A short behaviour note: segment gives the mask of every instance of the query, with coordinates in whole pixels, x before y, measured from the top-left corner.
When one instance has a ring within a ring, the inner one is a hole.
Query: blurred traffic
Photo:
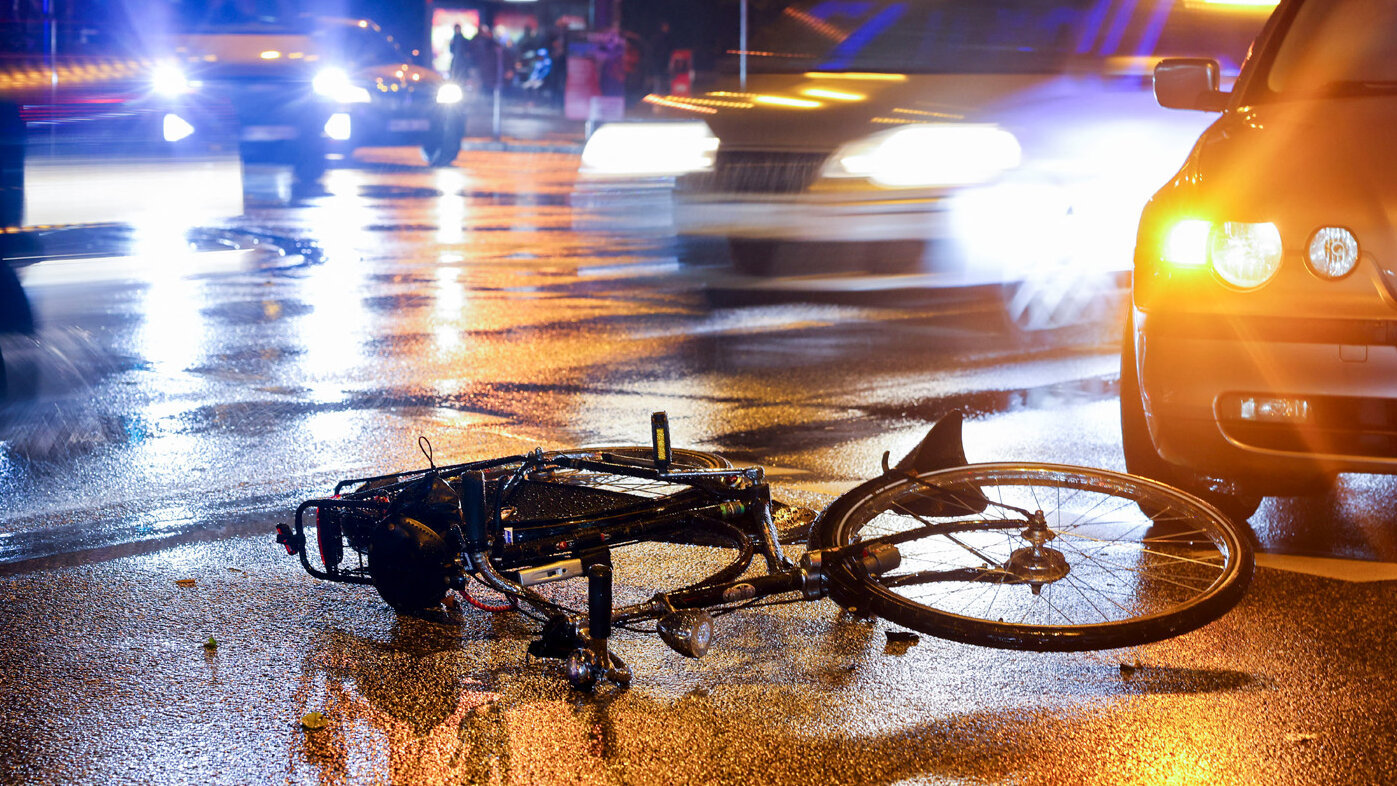
[[[805,0],[789,4],[752,33],[750,45],[733,52],[713,89],[644,98],[669,120],[605,125],[589,139],[581,171],[603,184],[646,182],[674,188],[673,222],[687,263],[725,266],[745,277],[782,277],[780,282],[747,279],[740,286],[828,289],[828,279],[861,288],[1001,288],[1010,323],[1032,331],[1107,316],[1129,262],[1135,224],[1147,197],[1179,167],[1210,116],[1161,110],[1151,95],[1151,66],[1165,56],[1202,56],[1219,60],[1227,78],[1234,76],[1270,8],[1195,0],[1146,4],[1113,0],[1049,4],[1004,0],[845,3]]]

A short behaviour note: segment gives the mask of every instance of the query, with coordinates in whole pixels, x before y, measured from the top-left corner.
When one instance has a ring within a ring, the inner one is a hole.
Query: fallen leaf
[[[303,729],[310,731],[319,730],[325,728],[328,724],[328,719],[316,710],[306,714],[302,717],[300,722]]]
[[[888,631],[886,635],[885,654],[896,655],[900,656],[906,653],[910,647],[919,643],[919,636],[914,633],[903,631]]]
[[[179,579],[175,581],[175,585],[182,587],[191,587],[196,586],[197,580],[193,578],[186,578],[184,579]]]

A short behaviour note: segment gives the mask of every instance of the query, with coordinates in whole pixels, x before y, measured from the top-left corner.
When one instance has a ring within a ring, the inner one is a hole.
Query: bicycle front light
[[[369,92],[366,88],[353,84],[348,75],[343,69],[335,67],[328,67],[317,73],[312,82],[312,87],[317,94],[342,104],[367,103],[371,100]]]

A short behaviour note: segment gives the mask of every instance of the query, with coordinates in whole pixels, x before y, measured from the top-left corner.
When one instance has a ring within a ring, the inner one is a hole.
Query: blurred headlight
[[[947,124],[907,125],[877,133],[845,145],[836,152],[824,169],[823,176],[833,178],[863,177],[879,185],[890,187],[940,187],[976,184],[988,181],[1020,163],[1022,154],[1019,143],[1012,133],[992,124]]]
[[[1267,282],[1278,270],[1282,255],[1281,239],[1277,227],[1271,223],[1222,222],[1214,227],[1209,240],[1209,255],[1213,268],[1221,279],[1240,288],[1254,288]]]
[[[176,65],[169,63],[164,63],[155,67],[151,73],[151,87],[155,92],[168,97],[173,97],[187,93],[191,90],[191,85],[184,71]]]
[[[440,86],[436,94],[436,103],[441,104],[454,104],[463,101],[463,92],[460,86],[454,83],[447,82]]]
[[[1353,270],[1359,258],[1359,248],[1357,240],[1350,230],[1340,227],[1323,227],[1316,231],[1310,239],[1307,258],[1311,268],[1320,278],[1331,279],[1341,278]]]
[[[589,138],[582,153],[580,170],[584,173],[598,175],[651,176],[675,175],[711,169],[719,142],[704,122],[673,122],[669,123],[614,123],[601,126]]]
[[[323,68],[313,79],[312,85],[315,92],[320,95],[342,104],[367,103],[371,100],[367,89],[352,83],[344,70],[336,67]]]
[[[338,141],[346,141],[351,138],[352,132],[350,114],[342,112],[338,112],[331,115],[324,127],[324,132],[330,139]]]

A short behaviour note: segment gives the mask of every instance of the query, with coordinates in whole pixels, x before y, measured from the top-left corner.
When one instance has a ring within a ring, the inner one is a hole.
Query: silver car
[[[1249,516],[1263,495],[1292,495],[1323,488],[1335,472],[1397,473],[1397,254],[1397,149],[1391,138],[1397,112],[1397,0],[1283,0],[1230,93],[1218,90],[1218,64],[1204,60],[1165,61],[1156,68],[1156,92],[1165,107],[1223,112],[1199,140],[1180,172],[1151,200],[1139,224],[1131,315],[1122,350],[1121,416],[1128,469],[1204,492],[1239,517]]]

